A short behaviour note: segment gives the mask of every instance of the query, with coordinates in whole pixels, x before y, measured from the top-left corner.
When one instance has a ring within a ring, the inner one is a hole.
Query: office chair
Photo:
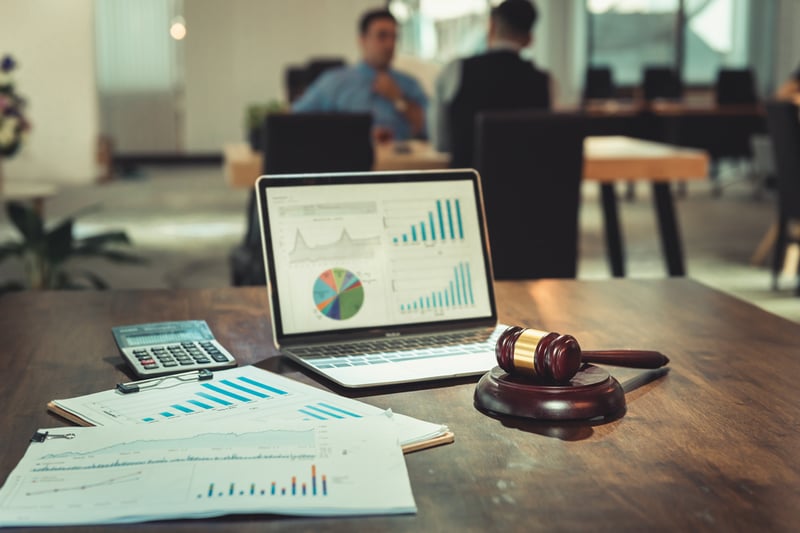
[[[301,97],[307,88],[326,70],[343,66],[347,63],[343,59],[335,58],[317,58],[309,61],[307,65],[303,66],[291,66],[287,67],[284,73],[284,80],[288,97],[288,101],[292,103]]]
[[[289,103],[295,102],[305,91],[309,84],[309,77],[307,67],[290,66],[285,69],[285,80],[284,78]]]
[[[548,278],[575,278],[577,269],[578,245],[578,216],[583,165],[583,144],[586,119],[578,115],[558,114],[536,111],[481,113],[476,119],[476,168],[480,171],[495,279]]]
[[[758,100],[756,93],[754,76],[751,69],[719,69],[715,86],[715,97],[717,105],[753,105],[757,104]]]
[[[776,239],[772,269],[772,289],[777,290],[779,274],[782,268],[789,240],[789,226],[791,221],[800,221],[800,149],[800,116],[798,106],[791,103],[774,101],[766,104],[768,128],[774,150],[777,175],[778,203],[777,239]],[[800,264],[798,264],[798,284],[795,292],[800,296]]]
[[[656,99],[661,99],[680,100],[683,96],[683,84],[679,74],[672,67],[649,66],[651,67],[645,67],[643,74],[643,97],[645,101],[652,101]]]
[[[588,67],[586,72],[583,95],[583,99],[584,103],[589,100],[596,99],[613,99],[615,96],[615,87],[612,72],[609,67]]]
[[[308,81],[309,85],[315,81],[322,73],[329,69],[341,67],[346,65],[345,59],[340,58],[312,58],[308,63],[306,68],[308,75]]]
[[[370,113],[300,113],[296,114],[274,114],[266,116],[262,136],[263,140],[262,149],[264,156],[264,174],[278,174],[367,171],[372,168],[374,157],[371,138],[372,118]],[[231,253],[232,285],[263,285],[266,280],[256,199],[254,190],[250,196],[247,212],[247,230],[242,244]]]

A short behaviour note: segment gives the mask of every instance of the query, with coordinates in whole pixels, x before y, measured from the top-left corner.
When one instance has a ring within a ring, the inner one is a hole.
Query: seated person
[[[435,100],[431,113],[431,134],[435,145],[438,150],[452,153],[452,167],[473,167],[474,120],[480,111],[531,108],[549,109],[551,104],[549,75],[520,57],[520,51],[532,42],[532,29],[537,18],[537,10],[529,0],[507,0],[491,10],[488,38],[488,52],[450,63],[443,70],[436,82]]]
[[[415,78],[391,68],[397,36],[397,22],[388,10],[368,11],[362,16],[359,27],[359,45],[363,59],[358,65],[330,70],[320,76],[292,106],[293,112],[371,112],[373,116],[375,137],[379,140],[393,139],[402,140],[424,136],[427,97]]]

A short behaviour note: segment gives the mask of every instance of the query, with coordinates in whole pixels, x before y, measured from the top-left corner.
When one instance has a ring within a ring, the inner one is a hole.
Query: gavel
[[[574,336],[514,326],[510,326],[500,335],[496,343],[495,352],[498,365],[510,375],[531,377],[543,382],[564,383],[574,377],[584,362],[636,368],[659,368],[669,363],[669,359],[659,352],[643,350],[620,350],[582,351]]]

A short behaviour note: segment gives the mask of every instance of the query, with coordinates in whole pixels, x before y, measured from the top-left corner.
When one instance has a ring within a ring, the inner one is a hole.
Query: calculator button
[[[207,358],[196,358],[195,361],[196,363],[201,364],[205,364],[210,363],[210,360]]]
[[[178,363],[174,361],[162,361],[162,365],[165,367],[173,367],[178,366]]]
[[[138,356],[139,355],[144,355],[148,353],[147,350],[141,349],[136,349],[132,351],[133,354]]]
[[[217,354],[212,354],[211,357],[217,362],[227,362],[228,358],[220,353],[221,354],[215,355]]]

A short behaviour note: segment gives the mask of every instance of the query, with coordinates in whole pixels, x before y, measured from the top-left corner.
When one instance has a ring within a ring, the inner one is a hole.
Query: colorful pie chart
[[[364,289],[361,281],[354,273],[342,268],[332,268],[321,273],[315,281],[313,289],[313,297],[315,305],[322,314],[334,320],[346,320],[357,314],[364,302]]]

